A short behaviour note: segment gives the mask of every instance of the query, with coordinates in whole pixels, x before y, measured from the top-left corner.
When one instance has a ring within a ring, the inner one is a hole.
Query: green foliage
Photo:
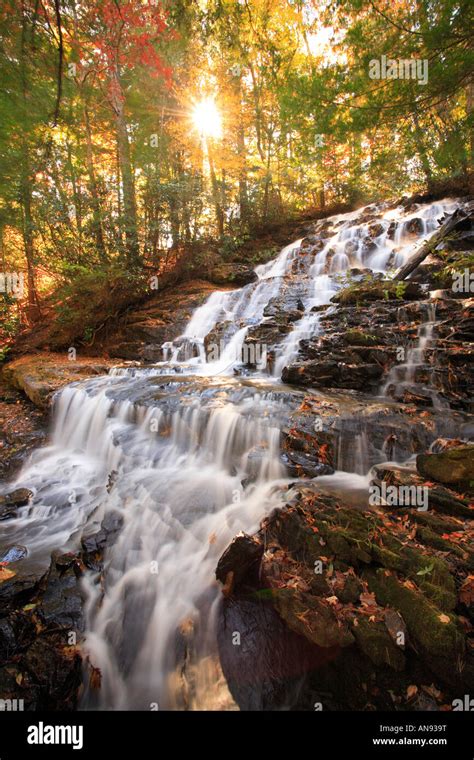
[[[397,299],[403,299],[404,297],[407,285],[406,282],[402,281],[397,281],[395,288],[395,295]]]
[[[51,346],[56,347],[68,347],[76,341],[83,344],[89,344],[93,341],[97,328],[103,326],[129,306],[138,302],[149,292],[147,279],[141,274],[136,275],[116,265],[105,269],[88,269],[81,267],[74,278],[62,285],[55,294],[56,302],[54,308],[56,316],[55,323],[51,336]]]

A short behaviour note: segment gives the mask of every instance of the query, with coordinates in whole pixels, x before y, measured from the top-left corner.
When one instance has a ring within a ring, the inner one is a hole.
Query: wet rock
[[[285,453],[282,458],[290,476],[299,477],[304,476],[312,478],[324,475],[329,475],[334,473],[334,468],[329,464],[320,461],[317,454],[312,454],[308,452],[303,452],[291,451]]]
[[[33,493],[29,489],[25,488],[19,488],[3,496],[0,496],[0,506],[14,506],[19,507],[27,505],[32,497],[33,497]]]
[[[250,367],[256,367],[265,363],[271,353],[270,349],[281,343],[287,334],[291,331],[292,327],[291,322],[287,320],[280,320],[270,318],[254,327],[250,327],[245,338],[242,353],[242,357],[245,361],[246,365]],[[297,312],[299,318],[301,314]]]
[[[369,234],[371,238],[377,237],[381,235],[385,230],[385,228],[383,224],[379,222],[374,222],[376,223],[371,223],[368,228]]]
[[[15,545],[10,547],[2,553],[0,553],[0,564],[9,564],[13,562],[17,562],[27,556],[28,552],[27,548],[23,546],[19,545]]]
[[[136,340],[132,341],[120,341],[115,344],[113,350],[113,356],[126,361],[133,361],[142,357],[145,351],[148,353],[148,349],[144,340]],[[162,360],[162,354],[161,345],[155,347],[155,351],[153,353],[153,361]]]
[[[282,372],[282,381],[294,385],[312,386],[318,388],[344,388],[358,390],[368,390],[376,388],[383,374],[383,367],[377,364],[348,364],[331,360],[319,361],[313,361],[297,362],[284,368]]]
[[[195,342],[191,339],[184,337],[174,339],[173,343],[173,347],[178,349],[176,356],[177,361],[184,362],[188,361],[194,358],[199,356],[199,350]]]
[[[99,531],[91,535],[83,537],[81,541],[82,549],[82,558],[87,567],[95,571],[102,570],[103,556],[106,547],[114,544],[119,535],[123,525],[123,516],[117,512],[113,511],[107,513],[104,517]]]
[[[230,573],[232,586],[236,588],[248,579],[250,575],[256,571],[263,555],[264,546],[254,538],[242,533],[237,536],[232,542],[221,557],[216,568],[216,578],[222,583],[228,583]]]
[[[48,575],[44,579],[42,583],[44,590],[37,608],[39,616],[46,627],[63,628],[68,631],[73,630],[77,631],[82,630],[83,626],[82,612],[83,608],[83,600],[79,584],[79,580],[82,574],[82,569],[77,556],[72,554],[54,555]]]
[[[472,518],[472,511],[469,507],[469,501],[463,498],[445,487],[432,485],[426,487],[424,479],[415,473],[401,466],[384,464],[374,466],[375,477],[373,482],[380,484],[384,480],[391,485],[398,487],[407,487],[412,490],[428,488],[428,508],[444,514],[468,518]]]
[[[305,310],[304,304],[298,296],[291,294],[293,295],[277,296],[271,299],[266,306],[263,313],[264,317],[276,317],[285,322],[294,322],[301,318],[302,314]]]
[[[230,690],[240,709],[256,711],[293,709],[296,704],[303,709],[313,710],[314,701],[308,692],[310,676],[337,656],[337,650],[316,648],[304,638],[289,630],[278,614],[267,601],[255,596],[251,598],[229,598],[223,600],[218,623],[218,641],[220,661]]]
[[[18,658],[36,638],[37,632],[35,623],[32,619],[30,613],[22,610],[10,611],[5,617],[0,617],[0,665],[10,662],[18,661]]]
[[[20,488],[0,497],[0,520],[4,520],[15,516],[18,508],[28,505],[29,501],[33,497],[33,493],[28,489],[24,488]]]
[[[458,447],[464,443],[461,439],[437,438],[432,444],[430,448],[430,453],[440,453],[449,449]]]
[[[37,591],[40,583],[44,575],[44,571],[40,570],[36,571],[32,571],[22,568],[14,568],[13,575],[9,575],[11,571],[5,572],[0,567],[0,612],[6,610],[15,608],[22,604],[27,604]]]
[[[78,651],[68,645],[67,632],[39,636],[34,643],[29,647],[20,664],[21,672],[26,672],[38,687],[35,695],[37,700],[33,709],[40,710],[55,710],[68,711],[77,709],[79,687],[82,683],[82,664]]]
[[[414,217],[404,224],[404,231],[414,235],[418,236],[422,234],[424,230],[423,220],[418,217]]]
[[[204,345],[207,356],[211,350],[213,346],[219,346],[225,335],[232,323],[229,321],[222,322],[218,322],[213,329],[205,336],[204,341]]]
[[[35,710],[41,707],[41,689],[32,676],[19,665],[15,663],[11,663],[0,668],[0,690],[1,698],[5,700],[11,700],[13,705],[16,701],[17,706],[19,700],[23,700],[23,708],[26,710]]]
[[[16,633],[11,621],[7,618],[0,619],[0,662],[5,662],[11,656],[14,654],[16,647]]]
[[[463,445],[465,446],[452,447],[438,453],[424,454],[417,455],[417,468],[419,473],[425,478],[439,482],[445,485],[454,487],[461,492],[465,490],[470,492],[474,492],[474,445]]]

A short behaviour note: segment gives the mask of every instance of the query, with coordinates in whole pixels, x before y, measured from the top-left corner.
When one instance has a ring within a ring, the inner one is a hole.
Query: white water
[[[36,452],[7,490],[24,485],[34,492],[33,504],[20,510],[17,518],[4,523],[2,545],[26,544],[30,563],[46,564],[52,548],[77,548],[81,537],[96,532],[105,514],[118,514],[124,523],[115,544],[107,549],[103,586],[91,572],[84,583],[87,595],[87,633],[84,649],[93,665],[102,671],[102,686],[98,694],[86,689],[85,706],[113,709],[149,709],[153,702],[166,709],[232,708],[216,659],[215,618],[220,592],[213,576],[218,558],[238,531],[254,532],[264,515],[284,501],[289,483],[279,457],[279,432],[292,403],[276,379],[256,372],[252,380],[231,379],[249,328],[265,319],[263,312],[270,300],[299,288],[306,311],[277,350],[276,373],[297,356],[300,340],[318,333],[319,313],[310,309],[327,303],[340,285],[337,275],[352,267],[371,267],[378,272],[402,263],[422,240],[434,231],[438,217],[457,206],[452,201],[424,206],[409,216],[400,209],[381,212],[378,219],[383,229],[369,250],[364,245],[368,224],[357,220],[362,211],[331,218],[330,230],[322,233],[322,249],[305,263],[299,241],[286,247],[274,261],[257,268],[258,281],[236,291],[214,293],[193,315],[183,336],[164,347],[165,361],[152,368],[122,368],[106,376],[68,387],[56,397],[51,445]],[[357,475],[341,473],[320,480],[337,487],[350,481],[357,490],[365,485],[366,440],[362,433],[348,467]],[[220,322],[229,322],[223,333],[224,350],[217,360],[207,363],[203,339]],[[407,224],[415,215],[423,219],[423,235],[417,237],[407,232]],[[182,357],[183,345],[192,348],[191,356]]]
[[[382,395],[392,394],[401,395],[405,389],[416,391],[417,381],[417,373],[423,369],[430,381],[434,370],[426,364],[426,352],[435,339],[436,317],[436,303],[426,303],[426,319],[419,327],[416,341],[406,349],[406,361],[393,365],[381,390]],[[421,383],[420,388],[425,395],[430,397],[434,408],[438,409],[449,408],[449,404],[441,398],[438,392],[428,383]]]

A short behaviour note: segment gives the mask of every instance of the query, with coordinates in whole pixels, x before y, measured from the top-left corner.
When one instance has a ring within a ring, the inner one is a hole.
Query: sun
[[[192,119],[195,127],[203,138],[219,138],[222,134],[222,119],[213,97],[208,97],[197,103],[194,107],[192,113]]]

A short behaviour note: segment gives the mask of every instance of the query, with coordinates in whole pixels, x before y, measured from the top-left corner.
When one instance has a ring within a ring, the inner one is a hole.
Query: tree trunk
[[[91,197],[92,213],[93,217],[92,224],[93,232],[99,256],[103,261],[107,261],[107,255],[102,226],[102,219],[101,206],[95,172],[94,161],[92,138],[92,133],[88,109],[84,101],[83,108],[86,142],[86,160],[89,182],[89,189]]]
[[[466,218],[466,213],[461,209],[457,209],[442,225],[437,232],[435,232],[429,240],[425,242],[421,249],[410,258],[408,262],[401,267],[395,276],[394,280],[403,280],[417,268],[423,261],[436,247],[441,240],[450,232],[455,228],[460,221]]]
[[[249,221],[249,212],[248,187],[247,176],[244,116],[242,106],[242,97],[241,74],[236,79],[236,95],[239,106],[239,119],[236,132],[237,142],[237,152],[239,159],[239,173],[238,177],[239,185],[239,202],[240,220],[243,225],[248,225]]]
[[[413,120],[415,128],[415,134],[416,138],[417,150],[425,177],[428,191],[432,190],[433,183],[433,179],[431,167],[424,143],[423,134],[418,118],[418,114],[414,108],[413,115]]]
[[[123,210],[126,245],[126,253],[127,263],[132,269],[140,266],[140,257],[138,236],[135,184],[131,161],[130,148],[124,106],[124,98],[117,66],[111,73],[111,100],[115,117],[118,155],[123,191]]]
[[[219,187],[216,177],[212,151],[208,144],[208,155],[210,172],[212,192],[213,201],[215,209],[218,233],[219,237],[222,238],[224,234],[224,213],[221,205]]]
[[[34,230],[32,214],[32,197],[33,191],[32,186],[28,137],[25,129],[22,134],[21,153],[20,199],[23,219],[22,232],[27,269],[28,299],[27,317],[29,321],[34,321],[40,314],[36,285],[35,253],[34,246]],[[29,98],[29,89],[26,65],[27,55],[26,45],[27,27],[27,16],[25,7],[22,2],[21,66],[22,93],[24,113],[27,114],[30,107]]]
[[[33,321],[40,315],[36,284],[36,275],[34,241],[32,211],[32,186],[30,174],[28,146],[25,139],[23,142],[23,159],[21,185],[21,199],[23,215],[23,222],[22,229],[24,248],[27,267],[28,299],[28,317],[29,321]]]
[[[470,194],[474,193],[474,125],[471,120],[468,136],[467,167],[469,188]],[[466,111],[468,119],[469,120],[473,113],[474,109],[474,76],[471,75],[467,85],[466,98]]]

